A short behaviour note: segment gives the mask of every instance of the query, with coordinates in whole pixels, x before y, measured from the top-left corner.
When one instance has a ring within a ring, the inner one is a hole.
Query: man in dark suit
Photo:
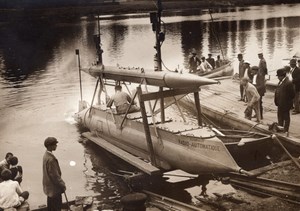
[[[202,63],[201,62],[199,58],[197,57],[197,53],[195,49],[193,49],[191,53],[192,55],[189,59],[189,73],[196,73],[197,71],[198,66]]]
[[[48,211],[60,211],[62,206],[62,193],[64,193],[66,189],[65,183],[64,182],[61,177],[61,172],[60,167],[58,161],[52,152],[56,150],[58,142],[56,138],[52,137],[48,137],[44,142],[44,146],[45,146],[47,150],[44,155],[43,160],[43,188],[44,192],[47,196],[47,203]]]
[[[266,60],[264,58],[263,53],[258,53],[258,58],[260,59],[258,67],[259,67],[259,72],[262,74],[267,75],[268,73]]]
[[[243,56],[242,54],[238,54],[238,58],[237,56],[239,63],[239,76],[240,80],[244,77],[245,71],[244,61]],[[243,85],[240,84],[240,95],[241,97],[239,101],[244,101],[244,89]]]
[[[208,54],[208,58],[206,60],[209,64],[210,62],[210,66],[211,65],[213,69],[215,69],[216,63],[214,59],[213,57],[212,59],[212,54]]]
[[[294,86],[295,91],[294,106],[294,110],[292,114],[299,114],[300,112],[300,107],[299,103],[300,99],[300,70],[296,65],[296,61],[297,60],[294,59],[290,60],[290,64],[291,70],[290,68],[290,73],[292,77],[292,82]]]
[[[260,102],[259,100],[260,108],[261,119],[263,119],[263,112],[262,99],[265,94],[266,90],[265,77],[264,73],[259,72],[259,68],[258,66],[255,66],[251,67],[252,77],[252,83],[256,88],[260,96]]]
[[[275,104],[278,108],[277,112],[278,122],[279,126],[283,126],[284,127],[284,131],[287,132],[289,131],[290,121],[290,111],[293,105],[293,100],[295,96],[294,88],[292,83],[286,75],[286,72],[284,68],[277,70],[277,76],[279,80],[278,86],[277,87],[275,91]]]

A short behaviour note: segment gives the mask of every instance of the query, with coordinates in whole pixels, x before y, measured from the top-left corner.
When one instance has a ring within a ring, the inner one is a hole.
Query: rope
[[[248,132],[252,132],[250,131],[258,125],[262,123],[257,122],[259,123],[257,123],[251,127],[248,131]]]
[[[161,62],[165,69],[171,72],[176,72],[171,70],[164,64],[163,60],[162,59]]]
[[[211,28],[212,32],[216,39],[220,48],[220,49],[223,59],[225,59],[225,58],[222,48],[218,34],[216,33],[214,28],[212,24]],[[213,24],[214,22],[211,11],[209,8],[209,12],[212,22]]]

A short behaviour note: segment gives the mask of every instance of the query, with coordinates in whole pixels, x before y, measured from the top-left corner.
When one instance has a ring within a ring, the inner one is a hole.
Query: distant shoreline
[[[22,20],[24,16],[29,20],[34,19],[41,19],[62,20],[72,21],[84,16],[91,16],[96,14],[103,15],[119,15],[133,13],[143,13],[157,10],[153,2],[156,2],[151,0],[152,1],[131,1],[122,3],[108,4],[97,4],[81,6],[67,6],[43,8],[32,7],[22,8],[0,9],[0,22],[5,22],[18,21]],[[287,3],[287,4],[294,3],[299,3],[295,0],[286,0],[288,1],[279,0],[211,0],[207,1],[203,0],[193,0],[185,1],[173,0],[171,1],[163,1],[163,11],[168,13],[169,12],[183,10],[198,10],[212,8],[223,8],[240,6],[263,5],[269,5]]]

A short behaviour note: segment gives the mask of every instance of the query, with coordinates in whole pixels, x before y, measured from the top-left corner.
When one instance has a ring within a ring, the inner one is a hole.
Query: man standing
[[[275,91],[275,96],[274,100],[275,104],[278,108],[277,112],[278,122],[279,126],[283,126],[284,127],[284,131],[287,132],[289,131],[290,121],[290,111],[293,105],[293,100],[295,95],[294,88],[292,83],[286,75],[286,72],[284,68],[277,70],[277,76],[279,80],[278,86],[277,87]]]
[[[239,75],[240,81],[244,76],[245,70],[243,56],[242,54],[238,54],[238,58],[237,56],[239,63]],[[239,101],[244,101],[244,88],[242,84],[240,84],[240,97],[241,97]]]
[[[264,75],[258,72],[259,68],[258,66],[255,66],[251,67],[251,68],[253,76],[252,83],[256,88],[260,96],[260,102],[259,100],[260,108],[261,119],[263,119],[263,112],[262,99],[265,94],[266,90],[265,79]]]
[[[197,54],[195,49],[193,49],[191,53],[192,53],[192,55],[189,59],[189,72],[192,73],[196,73],[197,71],[198,66],[201,64],[201,63],[200,59],[196,56]]]
[[[300,107],[299,103],[300,99],[299,94],[300,96],[300,70],[296,65],[296,61],[297,60],[293,59],[291,60],[290,61],[290,73],[292,77],[292,82],[294,86],[295,91],[294,104],[294,110],[292,114],[299,114],[300,112]]]
[[[257,70],[261,73],[260,74],[264,75],[264,76],[268,74],[267,65],[266,60],[264,58],[263,53],[259,53],[258,56],[259,60],[260,59],[258,67],[259,67],[259,70]]]
[[[250,83],[249,84],[249,79],[245,77],[244,76],[241,80],[241,85],[244,86],[245,94],[248,100],[247,105],[247,107],[245,111],[245,118],[251,120],[252,114],[252,109],[254,110],[256,114],[257,122],[260,122],[260,117],[261,117],[260,113],[259,102],[260,96],[255,87],[255,86]]]
[[[52,137],[49,137],[45,139],[44,144],[47,150],[44,155],[43,160],[43,186],[44,192],[47,196],[47,203],[48,211],[59,211],[61,210],[62,202],[62,193],[64,193],[66,189],[65,183],[64,182],[61,177],[61,172],[60,167],[58,161],[52,152],[56,150],[58,142],[56,138]]]
[[[215,61],[216,67],[217,68],[218,68],[222,66],[223,64],[223,59],[222,61],[219,54],[217,57],[216,63]]]
[[[208,54],[208,58],[206,59],[208,63],[212,66],[212,69],[215,69],[216,64],[214,58],[212,58],[212,54]]]

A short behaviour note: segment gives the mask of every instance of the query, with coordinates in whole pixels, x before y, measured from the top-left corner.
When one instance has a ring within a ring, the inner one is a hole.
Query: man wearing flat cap
[[[66,189],[65,183],[64,182],[61,177],[61,172],[60,167],[58,161],[52,152],[56,150],[58,142],[56,138],[52,137],[49,137],[45,139],[44,144],[47,150],[46,151],[43,158],[43,188],[44,192],[47,196],[47,206],[49,211],[59,211],[61,210],[62,202],[62,193],[64,193]]]
[[[300,70],[296,65],[297,62],[296,59],[292,59],[291,61],[290,59],[290,74],[292,77],[292,82],[294,86],[295,91],[294,106],[294,110],[292,114],[299,114],[300,112],[300,95]]]
[[[277,87],[275,91],[275,104],[278,108],[277,113],[278,121],[278,125],[284,127],[284,131],[287,132],[289,131],[290,121],[290,111],[293,105],[293,100],[295,95],[294,88],[292,83],[286,75],[286,71],[285,68],[283,68],[277,70],[277,76],[279,80],[278,86]]]

